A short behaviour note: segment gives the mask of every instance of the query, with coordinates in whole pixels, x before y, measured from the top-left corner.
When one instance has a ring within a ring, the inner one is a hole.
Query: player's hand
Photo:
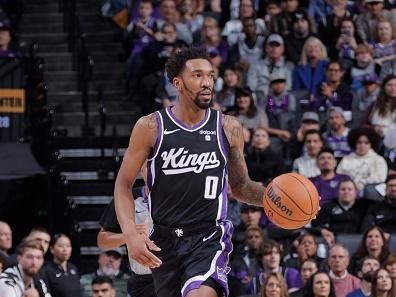
[[[26,290],[23,295],[23,297],[39,297],[39,295],[38,291],[34,288],[29,288],[31,289]]]
[[[156,268],[160,266],[162,262],[158,257],[154,255],[151,251],[161,251],[161,249],[152,242],[147,236],[137,233],[133,236],[128,236],[127,241],[127,247],[129,256],[140,264],[150,268]]]

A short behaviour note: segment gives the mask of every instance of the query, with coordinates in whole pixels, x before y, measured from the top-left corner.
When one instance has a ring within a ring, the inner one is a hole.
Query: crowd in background
[[[293,171],[310,178],[321,196],[321,210],[316,220],[302,229],[293,231],[281,230],[269,222],[260,208],[240,204],[229,191],[229,217],[235,226],[229,276],[230,296],[248,295],[266,297],[305,296],[319,297],[396,296],[396,247],[389,244],[396,233],[396,12],[396,1],[370,0],[357,1],[335,0],[300,1],[296,0],[183,0],[141,1],[111,0],[102,5],[101,13],[119,26],[126,58],[127,89],[130,99],[139,104],[143,114],[174,105],[178,92],[167,79],[164,68],[166,60],[174,52],[191,45],[206,48],[216,73],[213,108],[239,118],[244,128],[245,156],[250,178],[264,185],[280,174]],[[93,285],[111,285],[120,297],[126,295],[127,272],[120,268],[122,253],[117,249],[103,252],[98,256],[98,271],[80,277],[77,267],[70,263],[71,247],[70,238],[65,234],[50,235],[45,229],[35,228],[12,256],[8,254],[12,245],[12,226],[0,222],[0,268],[20,266],[34,267],[34,282],[43,281],[52,296],[92,296]],[[9,55],[11,25],[17,17],[0,20],[0,55]],[[360,234],[360,243],[354,250],[338,241],[341,234]],[[53,259],[44,264],[43,258],[33,265],[25,255],[30,250],[41,251],[41,259],[49,250]]]

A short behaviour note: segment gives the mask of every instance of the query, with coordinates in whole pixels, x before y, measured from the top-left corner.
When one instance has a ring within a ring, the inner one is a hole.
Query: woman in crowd
[[[325,75],[326,67],[328,62],[326,49],[322,42],[318,38],[314,37],[310,37],[305,41],[301,55],[300,64],[296,66],[294,70],[293,79],[293,90],[307,90],[311,96],[317,88],[321,82],[325,80]]]
[[[382,86],[376,101],[374,102],[368,110],[363,123],[372,127],[380,137],[384,137],[392,123],[396,122],[396,75],[390,75],[383,80]]]
[[[268,276],[264,283],[262,288],[260,297],[289,297],[288,293],[287,288],[285,281],[283,277],[280,273],[276,273],[272,272]]]
[[[375,152],[377,146],[379,141],[379,137],[372,128],[362,127],[351,130],[348,135],[348,143],[353,152],[342,159],[337,169],[337,173],[349,175],[354,181],[361,196],[365,186],[369,184],[376,184],[385,182],[387,174],[387,164],[384,158]]]
[[[383,267],[388,270],[388,271],[390,274],[392,279],[396,282],[396,253],[391,253],[386,259],[383,264]]]
[[[344,67],[352,66],[355,55],[355,50],[359,44],[363,42],[359,36],[356,28],[355,21],[349,17],[344,17],[341,21],[335,45],[331,45],[332,50],[336,50],[332,53],[331,57],[335,59],[340,59]]]
[[[53,256],[53,260],[49,262],[46,266],[42,268],[42,272],[43,278],[48,286],[48,289],[52,296],[61,297],[78,297],[82,296],[82,292],[79,279],[79,273],[77,267],[73,264],[69,262],[71,256],[72,250],[71,242],[68,236],[59,232],[52,237],[50,245],[50,251]]]
[[[263,110],[257,108],[255,104],[252,92],[249,87],[244,87],[242,88],[237,88],[235,92],[235,96],[236,98],[234,107],[227,109],[226,113],[237,117],[246,128],[250,129],[263,128],[267,128],[269,124],[268,118],[266,114]]]
[[[185,24],[188,28],[192,34],[194,34],[201,29],[204,20],[203,16],[199,13],[198,12],[197,1],[188,0],[184,0],[181,6],[181,22]]]
[[[380,263],[383,263],[390,254],[389,244],[384,232],[380,227],[376,226],[372,226],[365,231],[363,235],[360,243],[356,251],[351,259],[349,271],[356,275],[359,270],[361,265],[361,261],[364,257],[369,256],[373,257],[379,260]]]
[[[311,258],[306,258],[308,259],[303,260],[301,264],[300,272],[302,283],[303,281],[304,286],[298,290],[290,294],[290,297],[303,297],[306,292],[306,286],[310,279],[312,275],[319,271],[319,265],[315,259]]]
[[[392,60],[392,59],[396,58],[396,41],[394,38],[394,34],[396,33],[392,27],[392,25],[387,19],[382,19],[377,22],[376,29],[376,35],[375,42],[371,45],[373,49],[373,55],[374,59],[377,64],[382,65],[386,61]]]
[[[235,94],[236,88],[240,87],[241,83],[241,75],[239,71],[237,69],[229,67],[225,69],[223,77],[224,84],[223,85],[222,90],[215,95],[215,99],[221,106],[223,110],[225,110],[235,105]]]
[[[332,281],[330,277],[327,273],[323,272],[316,272],[311,278],[307,284],[306,289],[306,293],[303,297],[336,297],[334,287]],[[340,297],[342,296],[337,296]]]
[[[375,272],[372,282],[371,293],[371,297],[394,297],[395,295],[395,287],[393,282],[389,273],[386,269],[382,268],[381,268]]]

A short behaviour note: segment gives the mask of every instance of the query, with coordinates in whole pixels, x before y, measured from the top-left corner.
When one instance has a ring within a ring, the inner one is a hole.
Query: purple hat
[[[365,74],[362,78],[362,82],[365,83],[374,83],[379,84],[379,79],[376,73],[368,73],[370,74]]]

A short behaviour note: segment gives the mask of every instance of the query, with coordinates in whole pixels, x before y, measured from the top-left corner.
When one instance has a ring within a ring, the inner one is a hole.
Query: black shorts
[[[170,229],[157,226],[154,226],[154,232],[150,237],[156,245],[161,248],[161,252],[154,252],[163,262],[159,268],[152,269],[155,290],[158,297],[176,297],[180,296],[185,297],[192,289],[197,289],[203,284],[213,287],[217,291],[221,291],[224,296],[229,296],[227,277],[230,268],[228,267],[229,255],[232,251],[232,245],[231,240],[232,236],[233,226],[231,222],[226,220],[220,222],[214,226],[200,226],[196,228],[174,228]]]
[[[153,278],[151,274],[141,275],[136,274],[132,272],[132,273],[127,283],[127,288],[128,294],[132,297],[156,297],[156,295],[154,289]]]

